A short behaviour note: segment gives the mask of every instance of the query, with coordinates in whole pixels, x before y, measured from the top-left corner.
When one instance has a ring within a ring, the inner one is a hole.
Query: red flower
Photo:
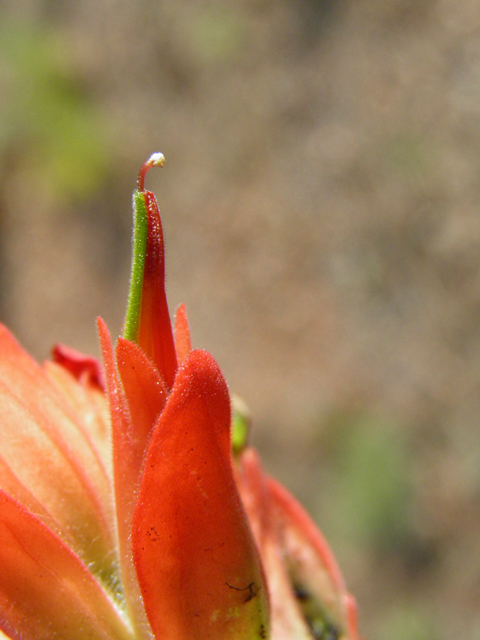
[[[174,338],[165,295],[163,235],[155,197],[142,186],[148,167],[163,164],[163,156],[155,153],[141,170],[134,198],[135,218],[134,253],[125,331],[113,350],[105,323],[98,321],[105,373],[95,361],[64,347],[56,347],[53,360],[40,367],[21,348],[3,326],[0,332],[0,636],[22,640],[85,638],[95,639],[230,640],[328,638],[356,638],[355,607],[326,543],[302,509],[284,489],[261,471],[255,451],[245,449],[232,458],[230,398],[225,380],[213,358],[204,351],[192,350],[184,307],[177,312]]]

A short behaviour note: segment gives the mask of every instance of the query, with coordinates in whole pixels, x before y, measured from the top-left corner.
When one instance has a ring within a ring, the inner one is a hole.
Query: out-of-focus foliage
[[[33,24],[16,20],[6,20],[0,25],[0,82],[3,94],[0,100],[0,154],[4,162],[18,162],[31,177],[56,198],[84,196],[97,187],[103,179],[108,155],[108,142],[103,130],[101,113],[93,104],[83,79],[73,65],[73,61],[68,49],[69,44],[59,31],[49,25]]]
[[[405,542],[410,525],[413,487],[412,466],[401,431],[394,429],[384,421],[365,416],[347,422],[336,439],[331,469],[333,484],[327,498],[335,524],[336,536],[353,544],[362,544],[386,553],[398,550]]]
[[[376,632],[376,639],[384,638],[390,640],[437,640],[439,631],[428,613],[423,611],[413,604],[403,604],[398,601],[384,616],[379,622]]]
[[[188,25],[188,36],[187,41],[192,61],[201,66],[212,63],[217,63],[230,60],[239,55],[248,33],[248,28],[241,12],[237,11],[226,5],[198,8],[196,15],[194,13]]]

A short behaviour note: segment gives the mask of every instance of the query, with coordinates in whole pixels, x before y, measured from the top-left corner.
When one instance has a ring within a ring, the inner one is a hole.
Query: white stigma
[[[160,152],[156,152],[158,153],[153,153],[148,160],[146,164],[147,164],[152,167],[157,166],[163,167],[165,163],[165,156]]]

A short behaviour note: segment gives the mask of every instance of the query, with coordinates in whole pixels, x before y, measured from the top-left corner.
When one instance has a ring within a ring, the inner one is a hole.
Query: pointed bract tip
[[[158,166],[163,167],[165,163],[165,156],[160,152],[155,152],[150,157],[142,166],[139,173],[137,182],[139,191],[144,192],[144,182],[145,176],[147,172],[151,167]]]

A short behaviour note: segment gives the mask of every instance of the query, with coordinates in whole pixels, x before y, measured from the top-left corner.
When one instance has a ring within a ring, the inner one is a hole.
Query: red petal
[[[326,540],[310,517],[293,496],[281,485],[271,477],[267,477],[266,480],[271,500],[278,511],[279,519],[282,523],[285,542],[287,551],[300,558],[303,549],[311,549],[316,555],[328,582],[324,589],[332,592],[331,600],[333,604],[338,597],[338,593],[345,591],[345,584],[336,560]]]
[[[139,476],[145,453],[146,447],[158,418],[165,405],[167,397],[167,390],[165,384],[158,371],[139,346],[123,338],[119,338],[116,351],[117,364],[123,387],[128,404],[133,432],[129,436],[135,451],[135,456],[138,462],[137,475]]]
[[[242,453],[239,479],[242,498],[246,508],[265,571],[270,596],[271,618],[271,637],[275,640],[311,640],[312,636],[295,595],[285,558],[278,523],[272,519],[270,496],[265,482],[266,478],[261,467],[259,458],[255,450],[249,448]]]
[[[312,638],[312,632],[308,629],[305,618],[294,590],[295,585],[305,587],[314,600],[321,604],[321,608],[336,628],[345,630],[347,640],[357,640],[356,613],[355,601],[346,591],[342,575],[332,552],[323,536],[306,512],[287,490],[274,480],[263,473],[257,453],[251,448],[242,453],[239,479],[242,496],[261,553],[271,597],[272,619],[272,637],[276,640],[296,640]]]
[[[165,291],[165,267],[163,234],[157,202],[153,193],[146,190],[143,194],[148,217],[148,231],[143,281],[138,343],[155,364],[170,390],[173,385],[177,364],[173,335]]]
[[[255,547],[235,484],[230,460],[230,409],[228,391],[224,380],[213,358],[205,352],[193,351],[179,371],[170,397],[154,432],[148,453],[138,502],[134,515],[132,535],[134,559],[147,613],[155,636],[164,640],[224,640],[267,637],[267,599]]]
[[[66,369],[78,380],[86,383],[90,385],[94,385],[104,391],[105,387],[103,378],[103,374],[100,363],[97,359],[91,356],[87,356],[67,346],[60,344],[56,344],[52,351],[52,360],[61,365]]]
[[[88,382],[79,384],[70,371],[58,363],[46,361],[43,366],[45,372],[51,382],[70,402],[79,422],[83,432],[93,450],[97,451],[97,456],[102,462],[110,482],[113,477],[111,453],[112,444],[111,439],[111,429],[109,411],[104,391],[99,388],[97,384]]]
[[[85,562],[91,563],[96,571],[113,570],[115,545],[110,477],[99,452],[88,433],[88,416],[79,413],[66,388],[53,384],[45,372],[18,344],[7,330],[0,326],[0,480],[0,486],[19,500],[24,500],[33,509],[41,505],[37,513],[70,543]]]
[[[191,345],[190,332],[184,303],[177,309],[175,320],[175,345],[179,367],[182,364],[189,354],[191,350]]]
[[[348,631],[348,640],[357,640],[356,617],[355,613],[356,609],[353,597],[347,593],[343,578],[335,558],[326,540],[308,514],[293,496],[281,485],[272,478],[267,477],[267,484],[273,509],[276,513],[275,517],[281,526],[283,545],[291,566],[292,573],[323,603],[338,625]]]
[[[144,629],[148,624],[141,601],[141,597],[132,557],[131,544],[131,528],[132,516],[135,503],[134,498],[138,489],[141,462],[138,450],[138,441],[135,436],[128,405],[117,372],[108,329],[102,319],[98,318],[98,327],[111,413],[114,468],[115,498],[122,578],[130,618],[134,627]]]
[[[28,640],[86,637],[95,640],[108,640],[127,639],[131,637],[112,603],[87,569],[65,544],[36,517],[0,489],[0,627],[10,638]]]

